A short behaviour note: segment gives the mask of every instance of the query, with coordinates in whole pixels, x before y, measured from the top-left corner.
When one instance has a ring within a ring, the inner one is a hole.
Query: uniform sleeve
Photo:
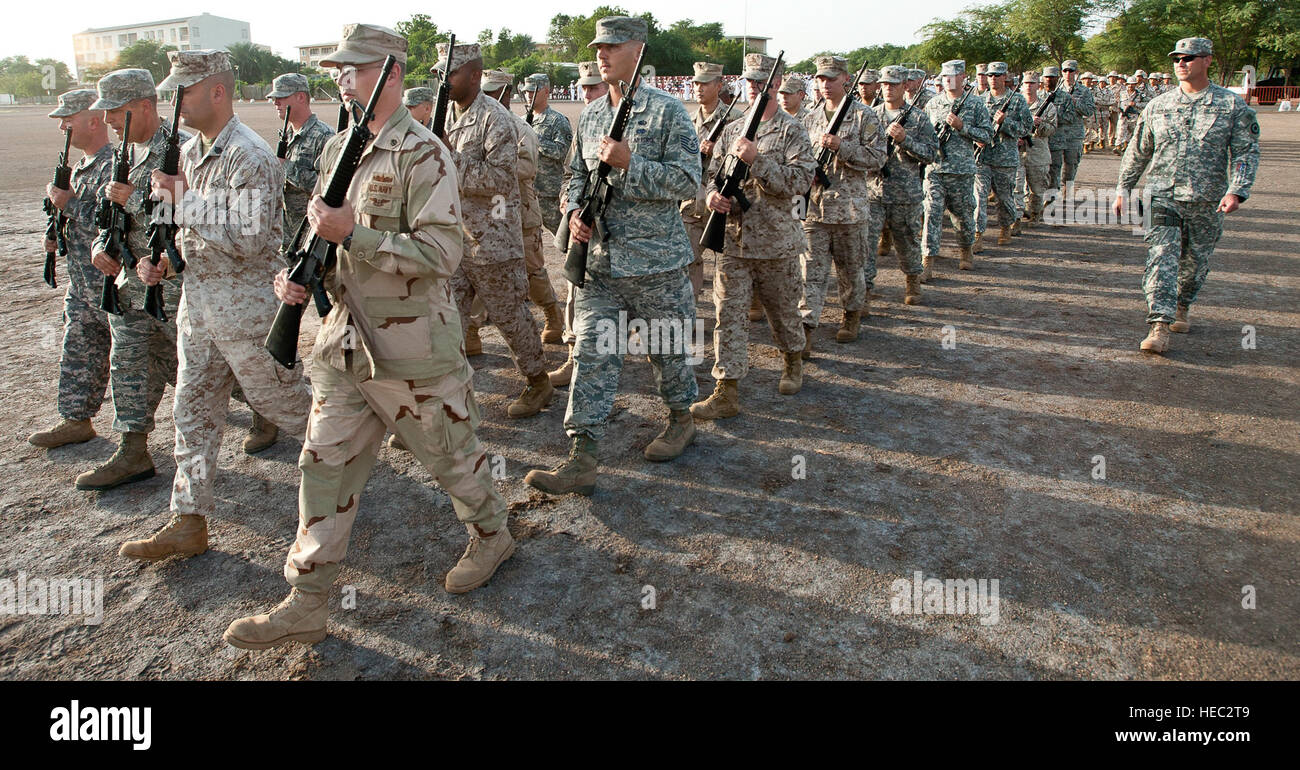
[[[580,130],[576,135],[569,157],[568,172],[566,183],[566,217],[568,212],[578,208],[587,181],[588,173],[582,147],[582,135]]]
[[[859,129],[856,141],[842,142],[836,156],[850,168],[869,173],[879,170],[885,163],[885,148],[884,135],[879,121],[874,112],[867,109],[856,109]]]
[[[1058,112],[1054,104],[1047,106],[1043,111],[1040,123],[1035,131],[1035,136],[1043,138],[1047,138],[1054,134],[1058,125],[1057,120]],[[1033,114],[1033,110],[1030,114],[1032,124]]]
[[[456,162],[461,182],[461,192],[466,195],[489,196],[495,194],[508,194],[512,187],[517,187],[518,144],[515,128],[503,116],[484,111],[482,119],[486,121],[484,132],[484,149],[482,161],[471,159],[464,154],[456,153]]]
[[[1229,141],[1229,184],[1228,193],[1236,195],[1243,200],[1249,197],[1254,182],[1259,161],[1259,128],[1256,111],[1238,100],[1238,107]]]
[[[537,152],[530,146],[530,142],[522,134],[524,127],[519,127],[521,134],[518,146],[516,175],[519,182],[525,183],[535,179],[537,175]]]
[[[910,154],[916,159],[927,164],[935,161],[938,153],[938,138],[933,126],[925,115],[917,113],[919,119],[913,127],[907,131],[902,145],[904,150]]]
[[[719,137],[715,150],[709,159],[703,183],[704,190],[703,199],[707,201],[709,193],[718,191],[716,179],[730,147],[738,136],[739,132],[727,127]]]
[[[779,160],[768,155],[757,154],[750,170],[759,188],[765,192],[780,197],[791,197],[801,195],[809,189],[812,183],[816,163],[806,131],[797,123],[784,131],[782,155]]]
[[[558,120],[555,120],[555,128],[553,132],[549,131],[544,135],[539,135],[539,155],[557,161],[563,161],[566,157],[573,138],[573,131],[570,123],[567,118],[557,112]]]
[[[1079,110],[1079,114],[1083,117],[1089,117],[1095,114],[1096,110],[1095,103],[1092,92],[1088,89],[1084,89],[1077,104]]]
[[[1123,194],[1136,189],[1138,181],[1151,160],[1154,150],[1154,137],[1147,118],[1147,112],[1144,108],[1137,121],[1133,136],[1122,159],[1117,189]]]
[[[983,103],[979,101],[967,102],[970,107],[969,120],[964,120],[963,127],[959,133],[974,142],[990,143],[994,134],[991,118]]]
[[[224,254],[258,254],[268,251],[268,242],[274,242],[278,250],[283,195],[284,173],[277,159],[270,153],[251,152],[243,146],[228,145],[222,163],[225,186],[210,190],[208,198],[192,188],[187,189],[183,197],[184,226],[190,229],[212,249]]]
[[[629,166],[624,175],[622,190],[625,196],[634,200],[671,200],[678,201],[694,197],[698,190],[702,173],[697,135],[685,109],[674,99],[664,111],[663,129],[666,133],[661,160],[651,160],[635,153],[631,155]]]
[[[1032,131],[1033,125],[1032,117],[1024,100],[1019,98],[1012,98],[1008,106],[1007,114],[1000,128],[1000,132],[1013,139],[1017,139],[1026,135]]]

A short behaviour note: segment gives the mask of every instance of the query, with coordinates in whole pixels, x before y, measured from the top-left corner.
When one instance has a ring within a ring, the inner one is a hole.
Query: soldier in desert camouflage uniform
[[[879,73],[876,69],[866,68],[856,83],[859,101],[868,108],[874,108],[880,101],[879,96],[880,92]]]
[[[926,108],[928,116],[937,133],[942,134],[944,124],[950,127],[951,133],[946,141],[941,141],[936,162],[929,167],[925,180],[925,233],[923,241],[923,259],[926,281],[934,275],[935,261],[939,255],[943,214],[947,211],[955,228],[960,255],[960,269],[973,269],[972,247],[974,239],[974,177],[976,170],[973,149],[973,142],[989,142],[993,135],[993,127],[987,110],[978,96],[970,96],[964,100],[958,114],[952,114],[952,106],[963,99],[963,87],[965,80],[965,63],[961,60],[950,60],[941,65],[944,91],[929,101]]]
[[[784,75],[778,93],[782,109],[801,122],[808,112],[808,108],[805,104],[807,96],[807,84],[802,76],[795,74]]]
[[[924,217],[922,177],[925,165],[934,161],[938,144],[934,129],[924,111],[914,106],[903,123],[896,123],[906,108],[904,101],[906,68],[889,65],[881,70],[880,77],[883,93],[882,103],[875,108],[875,113],[885,132],[891,148],[881,175],[873,176],[870,182],[869,194],[873,220],[889,226],[906,284],[904,303],[912,305],[920,304],[923,269],[920,246]]]
[[[729,103],[720,98],[720,94],[727,87],[722,77],[723,65],[704,62],[695,62],[692,83],[695,99],[699,104],[692,118],[704,158],[711,158],[714,147],[708,142],[708,136],[719,122],[730,123],[744,117],[745,111],[743,106],[734,102]],[[707,180],[703,181],[695,196],[681,203],[680,210],[694,256],[689,271],[693,289],[697,297],[702,289],[704,273],[703,247],[700,243],[708,216],[708,208],[706,203]]]
[[[1033,121],[1032,144],[1023,138],[1019,141],[1022,167],[1025,173],[1025,185],[1029,191],[1026,197],[1026,214],[1029,220],[1027,226],[1041,222],[1045,194],[1050,176],[1051,151],[1048,140],[1056,128],[1057,109],[1054,102],[1043,106],[1043,100],[1047,97],[1038,90],[1041,79],[1037,72],[1027,72],[1022,83],[1022,93]],[[1041,114],[1035,115],[1041,109]]]

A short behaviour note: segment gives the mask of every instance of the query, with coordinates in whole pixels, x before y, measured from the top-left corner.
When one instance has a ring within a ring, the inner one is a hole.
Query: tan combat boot
[[[117,450],[108,462],[92,471],[81,474],[75,480],[75,487],[82,490],[101,491],[111,489],[121,485],[150,478],[157,475],[147,448],[148,433],[127,432],[122,434],[121,441]]]
[[[1001,246],[1010,244],[1012,236],[1011,227],[1007,226],[1000,227],[1000,230],[997,245]]]
[[[982,253],[983,248],[982,243],[982,233],[978,232],[974,235],[974,239],[970,250],[972,254],[977,254]]]
[[[486,533],[476,524],[471,524],[466,527],[470,530],[470,539],[465,551],[455,567],[445,576],[445,588],[448,593],[457,594],[465,593],[481,586],[488,582],[500,565],[515,552],[515,543],[504,521],[496,532]]]
[[[1162,322],[1154,322],[1151,326],[1148,336],[1142,342],[1140,347],[1143,352],[1157,353],[1162,354],[1168,350],[1170,340],[1169,333],[1169,324]]]
[[[802,386],[802,360],[798,351],[784,353],[785,365],[778,387],[778,392],[783,395],[793,395],[798,393]]]
[[[694,442],[696,434],[693,418],[689,409],[672,410],[666,428],[644,449],[643,454],[647,460],[658,462],[668,461],[674,459],[684,452],[685,448]]]
[[[568,355],[564,364],[559,368],[548,373],[548,376],[553,387],[565,387],[571,384],[574,365],[573,354],[573,346],[570,344]]]
[[[524,478],[524,482],[535,488],[554,495],[573,493],[589,496],[594,492],[597,473],[597,442],[592,438],[583,434],[573,436],[568,458],[564,463],[549,471],[535,469],[528,472]]]
[[[812,335],[816,328],[815,326],[811,326],[804,324],[805,340],[805,346],[800,354],[803,360],[811,359],[813,351],[813,346]]]
[[[1021,235],[1022,231],[1022,218],[1018,218],[1011,224],[1010,232],[1012,236],[1017,236]]]
[[[972,249],[969,247],[963,247],[960,251],[960,256],[959,269],[964,270],[969,270],[973,269],[973,262]]]
[[[145,560],[155,560],[162,559],[174,554],[189,556],[200,555],[207,550],[208,544],[206,520],[204,516],[188,514],[174,514],[169,524],[147,539],[129,541],[120,546],[119,555],[126,557]]]
[[[935,257],[927,255],[922,257],[923,270],[920,276],[920,283],[926,283],[934,278],[934,273]]]
[[[394,433],[389,438],[387,444],[390,448],[402,451],[409,451],[407,445],[403,442],[398,434]]]
[[[543,408],[549,404],[554,394],[554,388],[547,373],[543,372],[528,378],[528,385],[521,395],[508,406],[507,413],[509,417],[518,418],[531,416],[537,414]]]
[[[861,311],[845,311],[841,325],[836,334],[836,341],[842,343],[855,341],[858,337],[860,328]]]
[[[758,297],[754,295],[749,312],[749,320],[752,322],[761,321],[764,317],[764,312]]]
[[[97,435],[89,419],[85,420],[70,420],[64,419],[52,429],[31,434],[28,439],[29,443],[42,448],[53,448],[70,444],[87,442]]]
[[[892,230],[882,230],[878,243],[877,252],[877,256],[887,256],[891,253],[893,244]]]
[[[479,334],[479,328],[476,326],[467,326],[465,330],[465,353],[466,357],[470,357],[477,356],[482,354],[482,343]]]
[[[255,410],[252,410],[252,418],[248,434],[244,440],[242,446],[244,452],[249,455],[254,455],[264,451],[274,445],[278,437],[278,426],[266,419]]]
[[[328,614],[328,592],[306,592],[295,587],[281,603],[268,613],[246,617],[233,621],[223,634],[223,639],[231,646],[243,649],[265,649],[294,642],[314,644],[323,640],[327,634],[326,625]]]
[[[733,417],[739,413],[738,386],[738,379],[720,379],[716,383],[714,392],[706,399],[691,405],[690,414],[694,419],[703,420],[712,420]]]
[[[904,303],[908,305],[916,305],[920,303],[921,299],[921,275],[906,275],[905,278],[906,283]]]
[[[1176,320],[1169,325],[1169,331],[1176,333],[1187,333],[1190,329],[1190,324],[1188,318],[1188,306],[1178,305],[1176,311]]]
[[[544,344],[561,344],[563,340],[563,324],[558,303],[552,302],[541,307],[546,321],[540,338]]]

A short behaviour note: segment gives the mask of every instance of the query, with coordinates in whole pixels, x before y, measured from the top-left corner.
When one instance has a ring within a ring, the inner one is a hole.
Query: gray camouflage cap
[[[67,117],[91,108],[92,103],[97,99],[96,91],[89,89],[74,89],[58,96],[58,107],[47,115],[50,117]]]
[[[1028,71],[1023,74],[1022,83],[1040,83],[1041,81],[1039,73],[1035,71]]]
[[[869,68],[864,70],[862,75],[857,82],[860,84],[870,84],[879,82],[879,71]]]
[[[1053,66],[1048,66],[1043,69],[1042,76],[1045,77],[1061,77],[1061,71],[1059,67]]]
[[[1008,72],[1008,65],[1006,62],[997,61],[988,63],[986,71],[989,76],[998,75],[1006,75]]]
[[[310,93],[309,81],[305,75],[294,73],[286,73],[274,78],[272,91],[267,94],[267,99],[286,97],[299,92]]]
[[[1171,57],[1185,55],[1202,56],[1213,55],[1212,41],[1202,37],[1181,38],[1176,44],[1173,50],[1167,55]]]
[[[966,65],[964,60],[950,60],[944,62],[941,67],[941,75],[949,76],[965,74],[966,70]]]
[[[171,66],[170,74],[158,87],[159,91],[173,90],[180,86],[190,87],[209,77],[232,70],[229,55],[226,51],[208,50],[191,50],[189,51],[169,51],[168,56]]]
[[[452,71],[457,71],[462,66],[473,61],[482,59],[481,47],[476,43],[457,44],[452,54],[454,67]],[[437,43],[438,62],[431,68],[431,72],[442,74],[447,62],[448,48],[448,43]]]
[[[976,65],[976,74],[988,74],[988,63],[980,63]]]
[[[549,92],[550,86],[549,76],[545,73],[534,73],[527,76],[523,82],[519,87],[519,91],[534,91],[545,90]]]
[[[896,65],[889,65],[884,67],[880,70],[878,82],[885,84],[900,84],[909,79],[908,75],[910,71],[906,68]]]
[[[156,98],[156,91],[152,74],[148,70],[135,68],[117,70],[102,77],[97,83],[98,99],[88,108],[96,110],[114,110],[134,100],[145,98]]]
[[[807,93],[806,82],[802,75],[791,74],[784,77],[781,85],[777,92],[781,93]]]
[[[712,82],[722,77],[723,73],[723,65],[707,62],[694,62],[693,66],[694,74],[691,82],[702,83]]]
[[[577,84],[581,86],[591,86],[600,84],[603,80],[599,71],[598,63],[594,61],[587,61],[578,63],[579,78]]]
[[[378,25],[358,24],[344,25],[342,38],[336,50],[321,59],[320,67],[341,67],[345,65],[357,65],[381,61],[392,54],[404,70],[407,61],[408,43],[406,39],[390,28]]]
[[[1066,60],[1061,63],[1060,69],[1063,71],[1078,71],[1079,68],[1077,60]]]
[[[435,101],[435,93],[432,88],[420,86],[408,89],[404,92],[403,99],[403,105],[409,107],[425,103],[431,103]]]
[[[645,19],[625,16],[608,16],[597,21],[596,28],[596,36],[587,47],[593,47],[599,44],[617,44],[633,40],[645,42],[649,31]]]

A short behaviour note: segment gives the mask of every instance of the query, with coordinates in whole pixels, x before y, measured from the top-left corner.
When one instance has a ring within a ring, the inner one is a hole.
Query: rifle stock
[[[174,271],[180,274],[184,269],[184,262],[176,245],[175,202],[165,209],[165,216],[156,216],[157,202],[145,192],[145,213],[150,222],[148,234],[151,263],[156,267],[161,261],[161,257],[165,253]],[[175,98],[173,121],[167,147],[160,168],[163,174],[176,176],[179,166],[179,134],[180,110],[184,95],[184,86],[179,86]],[[145,309],[152,317],[163,322],[167,321],[161,283],[146,287]]]
[[[43,280],[50,288],[57,288],[56,275],[56,251],[58,256],[67,256],[68,251],[65,235],[66,217],[47,196],[43,203],[43,211],[48,217],[46,240],[55,242],[55,251],[46,250]],[[72,129],[65,129],[65,148],[59,156],[53,175],[52,185],[57,189],[70,190],[71,168],[68,162]]]
[[[104,252],[120,264],[119,277],[124,271],[136,268],[137,260],[130,250],[126,235],[129,228],[129,218],[123,206],[103,197],[97,216]],[[128,110],[125,114],[121,142],[117,150],[114,165],[113,182],[128,184],[131,162],[131,149],[130,132],[132,113]],[[103,284],[100,307],[104,311],[114,315],[123,315],[123,310],[120,303],[116,277],[105,275]]]

